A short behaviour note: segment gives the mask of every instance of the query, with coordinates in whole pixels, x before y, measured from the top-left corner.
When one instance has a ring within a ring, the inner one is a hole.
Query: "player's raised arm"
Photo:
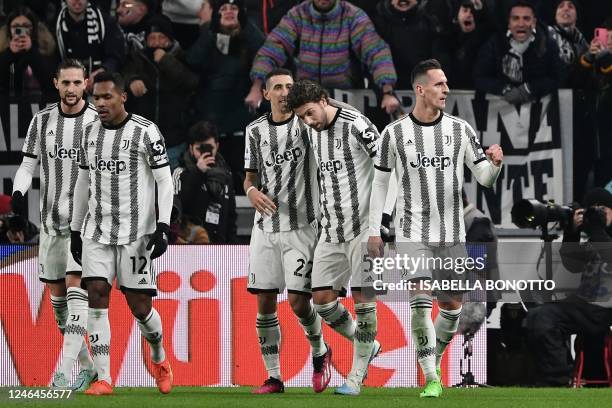
[[[503,157],[503,152],[500,146],[496,144],[489,147],[486,153],[483,150],[474,131],[467,123],[464,130],[466,137],[468,137],[468,145],[465,151],[465,163],[472,172],[477,180],[479,184],[489,188],[492,187],[500,173]]]

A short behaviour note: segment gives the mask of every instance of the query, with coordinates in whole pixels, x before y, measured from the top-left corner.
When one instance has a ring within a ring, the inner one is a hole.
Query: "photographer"
[[[573,365],[569,348],[570,334],[579,334],[583,339],[586,355],[602,354],[605,336],[612,322],[612,272],[609,265],[612,265],[612,194],[603,188],[596,188],[587,193],[585,201],[585,208],[576,209],[573,214],[573,222],[565,229],[560,253],[563,266],[573,273],[581,273],[581,282],[576,292],[560,302],[545,304],[529,311],[527,318],[528,339],[534,352],[537,367],[539,371],[539,384],[547,386],[569,386]],[[581,232],[587,237],[587,242],[579,244]],[[597,364],[601,365],[604,356],[592,360]]]
[[[209,122],[201,121],[192,126],[189,132],[189,144],[183,156],[183,163],[172,173],[175,186],[175,202],[178,201],[182,211],[182,219],[188,218],[192,223],[205,227],[211,243],[216,244],[234,243],[236,238],[236,212],[235,193],[230,169],[219,152],[219,140],[216,127]]]

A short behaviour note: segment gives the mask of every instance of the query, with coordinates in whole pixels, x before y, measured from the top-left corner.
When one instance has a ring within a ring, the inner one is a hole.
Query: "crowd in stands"
[[[575,199],[581,200],[589,173],[594,175],[593,185],[605,186],[612,178],[612,50],[612,2],[581,0],[133,0],[0,0],[0,97],[38,96],[48,103],[58,99],[52,81],[55,65],[64,58],[78,58],[87,67],[90,78],[103,71],[119,71],[128,82],[128,110],[156,122],[165,138],[171,163],[184,187],[176,197],[193,201],[193,192],[184,192],[188,185],[207,185],[209,178],[227,180],[227,197],[221,192],[205,208],[224,206],[214,218],[231,217],[235,212],[234,196],[241,193],[243,173],[244,127],[268,109],[262,95],[263,77],[275,67],[288,67],[300,78],[314,79],[330,89],[374,89],[381,109],[391,116],[401,107],[394,90],[411,88],[409,75],[416,62],[433,57],[442,62],[451,89],[467,89],[498,95],[512,105],[536,100],[560,88],[574,89],[574,129],[574,159]],[[186,242],[195,239],[190,226],[203,226],[208,243],[232,242],[236,228],[205,228],[207,213],[190,214],[190,203],[182,203],[176,235]],[[214,161],[203,164],[201,149],[209,139],[216,149],[205,154]],[[596,26],[609,29],[607,39],[593,37]],[[213,166],[223,166],[223,171],[210,171]]]

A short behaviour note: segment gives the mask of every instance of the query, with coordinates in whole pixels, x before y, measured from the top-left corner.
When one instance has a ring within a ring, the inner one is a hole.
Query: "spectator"
[[[413,68],[418,62],[435,57],[443,63],[447,61],[442,52],[441,35],[441,29],[435,16],[426,14],[418,6],[419,0],[384,0],[378,3],[377,14],[373,20],[376,30],[389,45],[398,77],[396,85],[398,89],[412,89],[410,74]]]
[[[502,96],[508,103],[517,104],[525,103],[541,97],[557,89],[563,80],[564,74],[563,66],[559,58],[559,51],[555,42],[547,34],[546,30],[536,30],[536,19],[533,6],[526,1],[518,0],[510,10],[508,22],[508,32],[504,35],[499,35],[487,41],[479,53],[474,72],[474,80],[476,89],[483,92]]]
[[[555,11],[555,23],[548,28],[551,36],[556,42],[560,52],[559,56],[562,62],[566,65],[568,73],[565,86],[571,88],[581,88],[585,86],[584,81],[585,76],[583,75],[579,65],[579,58],[588,50],[589,46],[583,35],[576,25],[578,17],[577,4],[576,0],[560,0]]]
[[[156,14],[157,6],[156,0],[119,0],[116,13],[118,22],[124,35],[128,46],[128,50],[134,49],[138,50],[146,48],[146,37],[149,24],[148,19],[152,16]]]
[[[256,55],[251,72],[252,87],[245,101],[252,109],[256,108],[262,100],[262,86],[266,75],[275,68],[284,66],[290,59],[296,63],[296,79],[309,79],[317,82],[327,88],[347,89],[364,87],[364,78],[360,68],[365,67],[375,86],[382,91],[381,107],[388,113],[394,113],[399,107],[399,101],[392,92],[398,80],[388,45],[378,35],[370,19],[363,10],[343,0],[308,0],[292,8],[273,31],[269,34],[264,44]]]
[[[38,230],[35,225],[30,222],[19,215],[14,214],[11,210],[11,196],[0,194],[0,244],[38,243]]]
[[[38,19],[28,7],[18,7],[7,17],[7,24],[0,29],[0,93],[4,96],[13,96],[36,95],[42,92],[45,100],[50,100],[54,92],[52,83],[53,71],[56,61],[56,44],[51,33],[44,24],[39,22]]]
[[[39,21],[44,23],[48,27],[52,26],[55,22],[58,13],[62,6],[62,0],[0,0],[0,15],[4,13],[9,14],[19,7],[26,6],[38,17]]]
[[[246,11],[243,6],[243,0],[216,0],[213,4],[213,11],[210,23],[202,26],[200,36],[188,53],[187,61],[201,77],[200,86],[196,103],[198,118],[214,122],[223,138],[223,149],[233,172],[236,177],[235,182],[240,186],[243,174],[244,128],[254,118],[243,102],[250,89],[249,73],[254,56],[264,41],[264,36],[255,26],[247,21]]]
[[[104,71],[118,71],[125,57],[124,41],[120,30],[116,23],[107,15],[102,13],[96,6],[91,4],[86,0],[66,0],[66,4],[60,12],[56,22],[56,35],[61,59],[73,58],[80,60],[87,69],[89,74],[88,91],[92,90],[93,80],[98,73]]]
[[[451,88],[462,89],[474,89],[473,70],[480,49],[485,40],[492,34],[492,29],[489,22],[485,19],[483,13],[476,10],[471,0],[462,0],[456,10],[455,17],[451,28],[444,42],[449,56],[449,62],[448,67],[445,71],[447,74],[449,82]]]
[[[612,243],[612,194],[604,189],[596,188],[588,192],[585,202],[586,209],[575,210],[572,224],[564,232],[560,255],[564,267],[573,273],[582,273],[579,289],[564,301],[545,304],[529,311],[527,318],[528,339],[534,354],[541,384],[545,386],[565,386],[569,385],[573,365],[570,358],[569,342],[571,334],[582,334],[586,346],[591,346],[602,351],[605,335],[612,323],[612,277],[607,268],[612,262],[612,252],[610,244]],[[581,231],[587,235],[589,243],[579,244]],[[603,362],[603,356],[599,360]]]
[[[189,49],[195,42],[199,36],[200,22],[199,13],[203,6],[205,0],[166,0],[162,2],[162,11],[164,15],[168,16],[172,23],[172,27],[175,34],[176,39],[180,44],[183,49]]]
[[[212,244],[221,244],[234,243],[236,239],[236,213],[235,192],[231,172],[219,150],[219,140],[216,128],[209,122],[202,121],[197,123],[190,129],[189,134],[190,143],[184,154],[182,165],[173,171],[173,177],[175,185],[175,198],[181,209],[183,222],[187,221],[205,228]]]
[[[127,101],[130,111],[146,117],[158,125],[165,139],[169,161],[172,169],[176,167],[180,158],[186,147],[185,135],[188,129],[187,111],[190,105],[191,100],[190,96],[194,93],[198,83],[198,77],[186,67],[185,54],[174,37],[170,20],[162,15],[150,17],[145,49],[141,50],[131,49],[122,72],[132,97]]]
[[[597,89],[595,118],[596,130],[595,134],[597,139],[595,144],[597,147],[594,171],[594,181],[596,186],[605,186],[612,182],[612,167],[610,164],[612,161],[612,139],[610,135],[612,127],[612,78],[612,18],[609,18],[604,25],[608,30],[608,39],[607,44],[602,44],[595,38],[591,41],[588,52],[583,55],[580,61],[583,67],[591,71],[595,77],[597,82],[596,90]]]

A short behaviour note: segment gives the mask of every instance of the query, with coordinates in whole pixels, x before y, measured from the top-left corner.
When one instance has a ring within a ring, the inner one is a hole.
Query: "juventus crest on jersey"
[[[264,232],[275,232],[296,230],[313,222],[318,216],[318,190],[316,176],[316,166],[305,125],[295,115],[283,122],[272,122],[271,114],[267,114],[249,124],[246,129],[245,158],[245,170],[259,173],[261,189],[276,204],[277,210],[272,216],[265,216],[255,213],[255,221]]]
[[[322,215],[322,236],[325,242],[341,243],[349,241],[368,228],[368,221],[370,194],[373,175],[373,158],[376,152],[379,135],[374,125],[360,112],[339,107],[337,112],[327,129],[319,132],[311,128],[307,129],[319,168]]]
[[[151,170],[169,165],[163,138],[155,124],[140,116],[129,113],[124,122],[114,127],[105,127],[99,119],[87,125],[81,145],[81,168],[89,172],[89,195],[88,208],[82,231],[84,236],[99,243],[114,245],[124,245],[135,241],[144,235],[152,233],[156,229],[155,192],[155,180]]]
[[[41,226],[47,235],[62,235],[68,233],[73,206],[72,196],[78,173],[79,155],[79,146],[83,134],[84,126],[96,118],[97,114],[94,105],[86,103],[81,111],[75,114],[63,114],[59,102],[38,112],[31,121],[22,150],[24,155],[36,159],[40,159],[40,194]]]
[[[462,197],[464,163],[474,173],[479,182],[486,180],[492,184],[499,171],[486,157],[473,129],[466,121],[441,112],[438,120],[431,123],[421,123],[411,114],[388,125],[383,132],[379,153],[376,160],[376,168],[385,171],[395,168],[398,182],[398,191],[395,223],[398,239],[444,246],[465,241],[465,232]]]

